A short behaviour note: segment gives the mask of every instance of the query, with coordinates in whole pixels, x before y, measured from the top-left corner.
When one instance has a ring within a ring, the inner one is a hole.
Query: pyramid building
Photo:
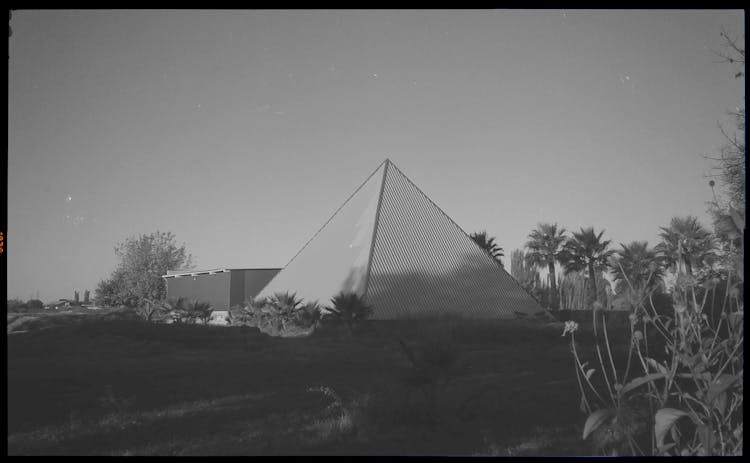
[[[503,269],[389,160],[385,160],[346,201],[292,259],[259,293],[257,297],[268,297],[277,292],[295,292],[298,297],[325,305],[340,291],[354,292],[365,298],[374,309],[373,319],[421,318],[442,315],[456,315],[474,318],[514,318],[520,314],[531,315],[544,309]]]

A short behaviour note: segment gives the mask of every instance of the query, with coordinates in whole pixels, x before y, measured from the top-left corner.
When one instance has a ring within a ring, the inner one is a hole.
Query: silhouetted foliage
[[[563,255],[563,247],[566,240],[565,229],[556,224],[540,223],[528,236],[528,240],[525,245],[527,252],[525,256],[527,263],[537,268],[546,268],[548,272],[549,291],[548,302],[545,306],[555,309],[559,308],[558,292],[555,268],[555,264],[561,261]]]
[[[473,241],[478,245],[491,257],[497,262],[500,267],[503,267],[502,258],[504,254],[503,248],[497,244],[494,237],[489,237],[486,231],[472,233],[470,236]]]
[[[362,297],[355,293],[349,292],[341,292],[332,298],[331,303],[327,308],[333,315],[344,321],[349,328],[350,332],[354,332],[359,322],[371,316],[373,312],[373,308],[366,303]]]
[[[7,312],[24,312],[28,310],[27,303],[19,299],[8,299],[7,302]]]
[[[44,310],[44,304],[41,300],[37,299],[31,299],[26,302],[26,305],[29,311],[39,311]]]
[[[187,318],[189,322],[196,323],[199,321],[204,324],[208,324],[212,315],[213,309],[210,303],[206,301],[196,300],[186,303]]]
[[[693,276],[693,268],[708,264],[716,258],[714,242],[710,232],[693,216],[672,218],[668,227],[660,227],[661,231],[660,236],[662,241],[654,248],[668,266],[677,266],[679,271],[684,267],[685,274]]]
[[[584,271],[588,271],[589,285],[589,299],[587,303],[587,308],[592,308],[598,297],[597,275],[608,268],[608,260],[614,251],[608,250],[610,240],[602,240],[603,230],[597,234],[592,226],[588,228],[581,228],[580,232],[574,232],[572,237],[565,241],[561,257],[566,273]]]

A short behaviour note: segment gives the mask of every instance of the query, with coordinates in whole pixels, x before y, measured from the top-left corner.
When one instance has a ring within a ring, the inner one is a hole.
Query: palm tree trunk
[[[593,262],[589,262],[588,267],[589,277],[591,281],[590,292],[590,305],[589,309],[593,309],[594,302],[596,301],[597,295],[597,288],[595,276],[595,272]]]
[[[557,304],[558,299],[555,270],[554,261],[548,264],[549,273],[550,289],[551,295],[550,293],[549,304],[552,309],[558,309],[559,307],[558,302]]]

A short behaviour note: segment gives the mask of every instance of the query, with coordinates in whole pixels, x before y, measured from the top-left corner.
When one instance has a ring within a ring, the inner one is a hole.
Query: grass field
[[[75,322],[41,323],[8,336],[8,454],[189,455],[363,454],[380,455],[582,455],[592,453],[580,439],[582,417],[578,410],[579,394],[566,338],[561,337],[561,325],[528,321],[490,321],[370,322],[354,337],[340,330],[304,338],[271,338],[252,328],[149,324],[135,320],[77,315]],[[425,390],[398,338],[416,353],[421,346],[438,344],[456,357],[443,382]]]

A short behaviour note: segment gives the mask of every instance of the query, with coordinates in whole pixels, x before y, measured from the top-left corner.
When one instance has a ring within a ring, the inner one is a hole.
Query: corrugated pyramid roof
[[[413,318],[450,314],[456,314],[476,318],[515,318],[516,312],[530,314],[543,310],[527,292],[390,161],[386,159],[364,182],[260,293],[260,297],[269,296],[276,292],[294,292],[305,300],[328,304],[333,296],[342,290],[362,294],[374,308],[373,319]]]

